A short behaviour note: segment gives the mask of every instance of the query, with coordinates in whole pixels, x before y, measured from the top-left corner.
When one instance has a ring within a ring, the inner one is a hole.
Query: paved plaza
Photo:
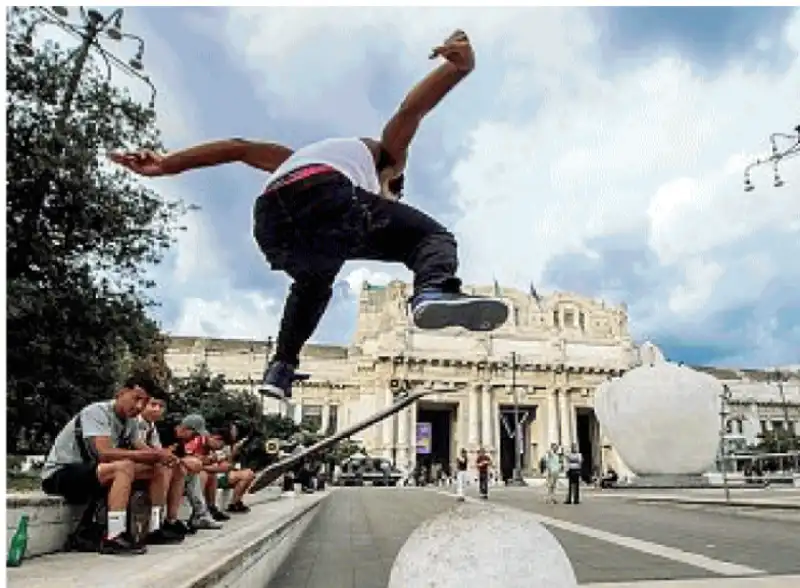
[[[491,493],[491,502],[536,513],[565,548],[581,585],[639,586],[712,587],[788,587],[800,585],[800,510],[776,512],[769,509],[726,508],[712,505],[640,504],[620,493],[586,492],[580,505],[544,505],[540,488],[497,488]],[[276,575],[269,588],[386,588],[392,563],[407,537],[423,520],[454,506],[454,498],[445,492],[431,489],[344,488],[335,490],[323,506],[304,537]],[[684,580],[680,582],[651,583],[660,580]]]

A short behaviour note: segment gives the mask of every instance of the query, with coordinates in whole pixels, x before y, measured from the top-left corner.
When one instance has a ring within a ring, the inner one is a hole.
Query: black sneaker
[[[455,326],[459,326],[471,331],[491,331],[497,329],[506,322],[509,312],[507,305],[501,299],[468,295],[461,293],[448,293],[438,290],[426,290],[415,295],[411,301],[411,312],[415,326],[421,329],[439,329]]]
[[[276,360],[270,364],[264,374],[262,383],[258,391],[263,394],[283,401],[291,398],[292,394],[292,383],[299,381],[304,381],[310,378],[310,374],[298,373],[294,372],[296,367],[286,362]]]
[[[232,513],[250,513],[250,508],[240,501],[229,504],[226,510]]]
[[[152,532],[148,533],[146,540],[147,543],[153,545],[162,545],[175,544],[183,542],[185,538],[185,535],[176,532],[162,526],[162,527]]]
[[[192,519],[184,521],[176,521],[183,526],[185,530],[185,534],[192,535],[196,534],[198,530],[193,523]]]
[[[147,549],[145,545],[138,545],[134,543],[128,533],[123,533],[115,537],[102,539],[98,553],[110,555],[138,555],[146,553]]]
[[[220,522],[225,521],[229,521],[231,517],[222,512],[215,506],[210,506],[208,509],[211,516],[214,520]]]
[[[179,520],[173,521],[167,521],[163,523],[162,527],[171,533],[185,537],[187,535],[191,533],[187,525],[183,522]]]

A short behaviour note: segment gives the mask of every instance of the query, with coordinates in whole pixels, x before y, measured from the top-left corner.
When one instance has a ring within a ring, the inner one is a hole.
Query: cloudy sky
[[[635,338],[655,340],[672,359],[705,364],[758,366],[800,363],[800,157],[780,168],[786,185],[776,190],[767,166],[754,172],[755,192],[742,191],[743,165],[769,151],[768,134],[800,125],[800,10],[751,8],[487,9],[317,9],[127,8],[125,27],[147,39],[145,62],[159,90],[157,108],[168,149],[201,141],[236,136],[276,140],[294,147],[329,136],[376,136],[409,87],[431,68],[428,49],[457,27],[469,32],[477,52],[477,70],[426,120],[410,155],[407,201],[446,221],[461,241],[462,278],[471,283],[499,283],[526,289],[531,280],[543,294],[559,289],[628,303]],[[266,176],[244,167],[228,166],[153,182],[158,191],[202,206],[187,221],[189,229],[157,272],[160,321],[168,331],[179,334],[261,339],[274,335],[288,280],[269,271],[251,237],[251,208]],[[354,329],[356,293],[363,279],[410,278],[405,268],[353,262],[343,269],[332,305],[315,339],[322,342],[348,342]]]

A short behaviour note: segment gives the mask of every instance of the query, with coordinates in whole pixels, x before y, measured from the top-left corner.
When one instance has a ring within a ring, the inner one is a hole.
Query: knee
[[[182,464],[187,473],[196,474],[201,473],[202,469],[202,463],[200,459],[193,457],[187,457],[182,460]]]
[[[244,469],[243,474],[246,480],[251,481],[255,478],[255,473],[253,470],[249,469]]]
[[[121,460],[113,463],[113,474],[114,478],[125,478],[133,480],[135,476],[135,465],[133,461],[129,460]]]
[[[173,467],[158,464],[153,467],[153,479],[161,481],[164,480],[168,480],[171,478],[173,471]]]

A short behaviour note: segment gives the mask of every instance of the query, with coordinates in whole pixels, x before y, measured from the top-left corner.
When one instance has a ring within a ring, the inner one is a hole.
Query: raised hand
[[[142,176],[154,177],[158,176],[167,175],[163,165],[164,157],[152,151],[146,150],[140,152],[130,153],[113,153],[108,155],[110,160]]]
[[[439,55],[454,65],[460,70],[465,71],[471,71],[475,65],[475,59],[474,52],[468,37],[462,30],[456,30],[440,45],[432,49],[430,56],[431,60]]]

